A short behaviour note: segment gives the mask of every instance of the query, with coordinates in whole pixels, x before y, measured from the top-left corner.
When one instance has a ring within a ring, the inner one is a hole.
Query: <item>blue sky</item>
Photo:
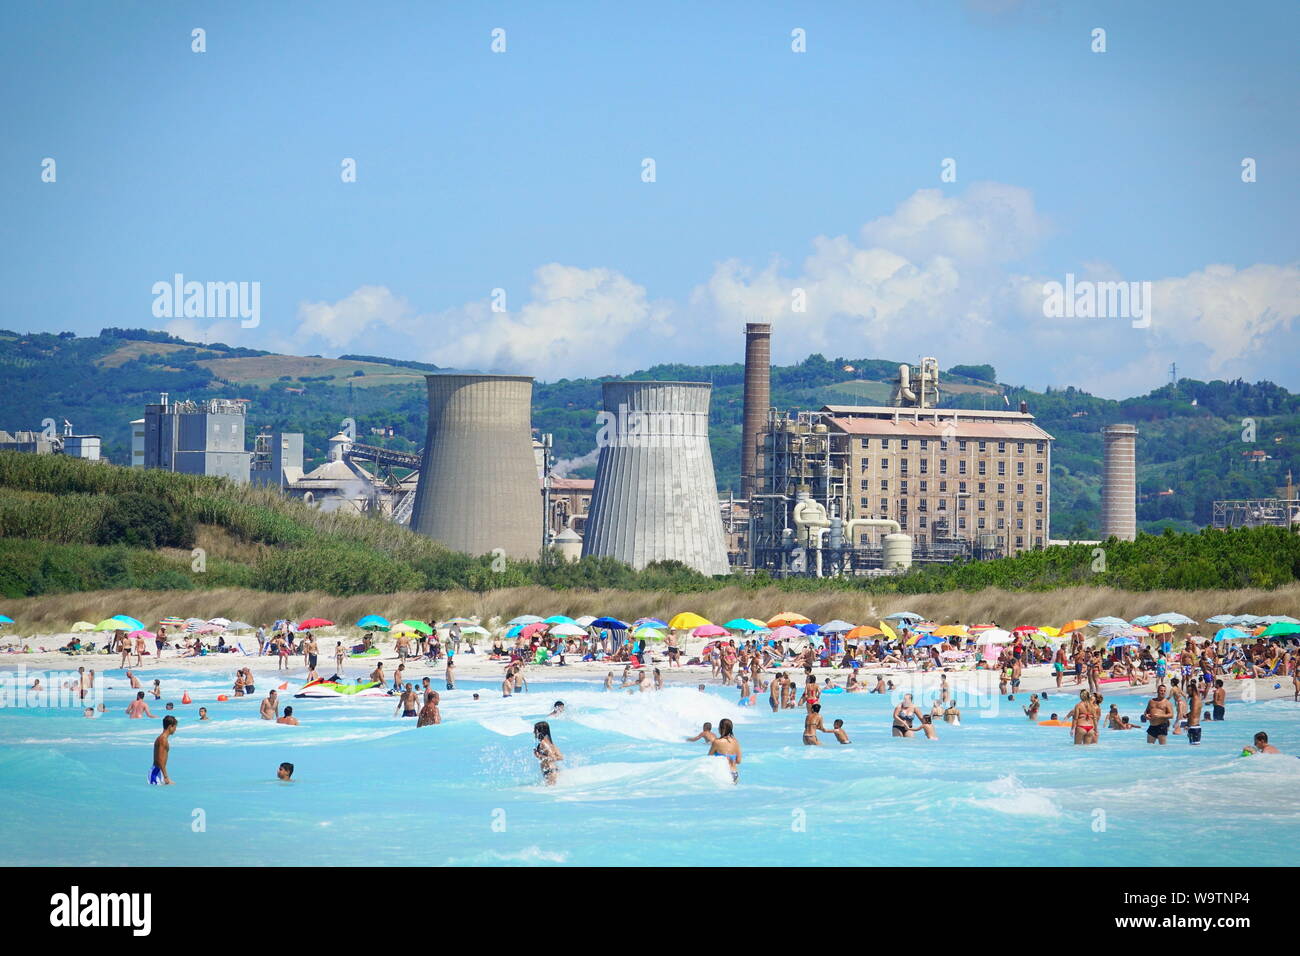
[[[1300,390],[1296,318],[1300,310],[1299,4],[1166,3],[932,2],[911,3],[405,4],[381,3],[58,3],[7,5],[0,14],[4,136],[0,146],[0,223],[6,328],[93,333],[105,325],[163,327],[187,337],[300,353],[364,352],[554,377],[627,372],[655,361],[739,361],[745,319],[772,319],[776,360],[823,354],[995,364],[1003,380],[1035,387],[1070,383],[1107,395],[1136,394],[1164,381],[1171,360],[1188,376],[1269,378]],[[1045,319],[1040,287],[1067,275],[1154,284],[1152,328],[1135,330],[1125,318]],[[263,307],[256,329],[218,318],[155,319],[151,287],[178,272],[195,281],[260,281]],[[1257,160],[1257,182],[1241,182],[1242,158]],[[207,53],[191,52],[192,28],[206,30]],[[357,182],[340,181],[343,159],[357,160]],[[57,182],[41,182],[43,158],[56,159]],[[1106,53],[1091,52],[1093,28],[1106,29]],[[492,29],[506,30],[506,52],[491,52]],[[490,310],[495,288],[506,290],[507,313]],[[793,29],[805,30],[807,53],[791,51]],[[944,159],[956,159],[956,182],[940,180]],[[643,158],[656,161],[656,181],[642,182]],[[793,290],[804,290],[806,311],[791,309]]]

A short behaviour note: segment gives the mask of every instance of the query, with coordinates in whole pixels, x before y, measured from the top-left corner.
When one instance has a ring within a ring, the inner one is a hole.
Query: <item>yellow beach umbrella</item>
[[[962,625],[945,625],[937,628],[932,632],[935,636],[942,637],[956,637],[967,636],[968,632],[966,627]]]
[[[690,612],[681,612],[672,618],[669,622],[669,627],[674,630],[692,630],[697,627],[709,625],[711,622],[697,614]]]
[[[1049,626],[1043,626],[1038,629],[1040,633],[1048,637],[1055,638],[1061,636],[1061,630],[1057,628]]]
[[[84,621],[79,621],[73,624],[70,630],[74,633],[87,632],[96,630],[96,625],[90,622]]]
[[[1164,634],[1174,632],[1174,627],[1169,624],[1164,622],[1160,622],[1147,628],[1147,630],[1154,634]]]
[[[886,622],[882,621],[879,624],[879,629],[884,637],[889,640],[897,640],[898,636],[894,630]]]

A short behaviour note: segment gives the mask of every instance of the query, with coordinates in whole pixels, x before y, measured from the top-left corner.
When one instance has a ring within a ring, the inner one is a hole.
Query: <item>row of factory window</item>
[[[996,499],[995,508],[989,509],[987,499],[978,499],[974,510],[981,514],[991,509],[1001,513],[1006,512],[1008,502],[1004,499]],[[879,507],[874,513],[885,518],[890,516],[890,498],[879,498]],[[916,502],[915,511],[923,514],[932,510],[928,504],[928,499],[922,498]],[[910,511],[907,498],[897,501],[897,513],[905,517]],[[938,499],[937,506],[933,510],[941,514],[948,513],[947,499]],[[1044,500],[1037,499],[1033,510],[1039,514],[1045,513]],[[1015,500],[1014,512],[1025,513],[1025,500]],[[871,508],[871,500],[865,496],[860,499],[861,508],[869,512]],[[957,512],[968,511],[965,499],[957,499]]]
[[[1026,546],[1026,536],[1017,534],[1014,538],[1014,549],[1018,551],[1024,550]],[[1041,550],[1044,546],[1044,535],[1035,535],[1032,539],[1034,548]],[[914,539],[916,546],[924,548],[927,544],[927,536],[923,534],[917,534]],[[862,535],[858,544],[863,547],[870,546],[869,536]],[[997,542],[999,549],[1005,545],[1004,536],[998,535]]]
[[[910,483],[908,479],[900,479],[897,484],[897,494],[905,496],[909,494]],[[916,482],[918,494],[926,494],[930,491],[928,479],[921,479]],[[942,494],[949,494],[949,481],[940,479],[937,483],[937,493]],[[956,482],[955,494],[968,495],[968,481]],[[985,495],[989,486],[987,482],[977,482],[976,487],[976,495]],[[886,493],[890,491],[889,479],[879,479],[879,492]],[[861,479],[859,491],[871,492],[870,479]],[[1015,486],[1015,495],[1022,496],[1026,495],[1026,485],[1018,482]],[[999,481],[996,485],[996,494],[1005,496],[1007,487],[1005,483]],[[1035,496],[1044,496],[1045,485],[1041,482],[1034,485]],[[959,510],[965,510],[964,502]]]
[[[917,474],[930,474],[930,459],[921,458],[917,463]],[[938,461],[938,474],[945,475],[949,474],[949,460],[941,457]],[[898,473],[905,476],[909,474],[909,459],[900,457]],[[987,474],[987,460],[977,460],[975,475],[982,476]],[[966,459],[957,460],[957,475],[968,475],[968,463]],[[996,475],[1003,476],[1007,475],[1007,462],[999,459],[996,463]],[[1025,475],[1025,462],[1018,459],[1015,463],[1015,475],[1020,476]],[[860,461],[860,472],[870,471],[871,459],[863,457]],[[890,470],[890,458],[880,458],[880,471]],[[1035,473],[1041,475],[1045,473],[1045,463],[1039,460],[1035,465]]]
[[[1027,445],[1033,445],[1033,451],[1041,455],[1046,451],[1046,441],[1025,442],[1021,441],[1016,442],[979,440],[972,442],[968,440],[940,438],[933,441],[940,450],[947,451],[955,443],[959,452],[967,452],[969,444],[975,444],[978,452],[986,452],[989,446],[995,444],[998,454],[1006,453],[1008,446],[1014,444],[1017,455],[1024,455]],[[909,439],[905,438],[893,439],[886,437],[877,439],[879,449],[885,450],[895,447],[908,451],[912,442],[917,442],[921,451],[929,450],[930,439]],[[870,449],[872,439],[868,437],[859,438],[860,448]],[[898,442],[896,446],[890,443],[894,441]]]
[[[975,530],[983,531],[992,528],[1003,530],[1008,527],[1008,519],[1001,517],[993,519],[980,516],[975,518],[973,526]],[[924,514],[913,515],[915,522],[910,522],[905,514],[899,517],[899,524],[906,529],[910,526],[916,529],[926,529],[928,525],[928,516]],[[957,523],[957,530],[967,530],[969,526],[967,516],[958,516]],[[1035,531],[1042,531],[1044,527],[1044,519],[1040,517],[1033,519],[1033,527]],[[1014,523],[1015,530],[1025,530],[1025,518],[1015,518]],[[861,541],[866,544],[866,535]]]

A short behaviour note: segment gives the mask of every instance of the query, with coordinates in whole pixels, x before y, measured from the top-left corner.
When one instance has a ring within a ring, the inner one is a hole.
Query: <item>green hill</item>
[[[334,359],[282,355],[216,344],[196,345],[157,331],[106,329],[98,337],[0,331],[0,365],[6,385],[0,393],[0,429],[37,428],[42,418],[69,419],[79,431],[103,435],[105,454],[115,462],[129,460],[129,424],[160,391],[187,398],[234,397],[251,399],[250,428],[303,432],[309,466],[324,459],[328,441],[345,417],[356,420],[360,439],[402,450],[419,450],[428,417],[423,375],[439,367],[369,355],[349,355]],[[1101,426],[1118,422],[1138,423],[1139,525],[1146,531],[1191,530],[1209,523],[1213,499],[1272,496],[1292,469],[1300,475],[1300,398],[1271,383],[1181,381],[1123,401],[1104,400],[1073,387],[1037,392],[996,382],[996,369],[987,365],[955,365],[942,375],[945,406],[1002,408],[1026,401],[1041,425],[1056,437],[1052,474],[1052,536],[1097,537],[1100,513]],[[772,368],[772,403],[784,409],[887,401],[897,360],[811,357],[797,364]],[[672,364],[647,368],[628,377],[710,381],[714,387],[711,414],[711,443],[719,489],[739,490],[739,447],[742,415],[743,365],[733,364],[700,366]],[[539,382],[534,389],[533,424],[554,435],[557,459],[579,459],[593,451],[602,378]],[[1243,442],[1244,419],[1254,420],[1255,442]],[[395,438],[370,437],[370,428],[393,427]],[[595,467],[589,464],[572,472],[590,477]]]

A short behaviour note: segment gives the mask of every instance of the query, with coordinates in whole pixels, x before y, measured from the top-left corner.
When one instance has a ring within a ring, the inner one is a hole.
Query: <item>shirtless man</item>
[[[377,662],[375,668],[369,676],[369,680],[376,683],[381,687],[385,686],[386,680],[383,670],[383,666],[381,662]]]
[[[418,697],[411,683],[406,683],[400,695],[398,704],[394,712],[394,717],[400,712],[403,718],[418,716],[417,709]]]
[[[277,720],[279,716],[279,707],[276,690],[272,689],[267,696],[261,703],[259,709],[261,719],[266,720]]]
[[[439,705],[440,698],[437,692],[431,691],[425,694],[424,703],[417,720],[417,728],[441,723],[441,717]]]
[[[825,726],[820,712],[822,706],[818,703],[813,703],[807,715],[803,731],[802,740],[805,745],[820,746],[820,740],[817,732],[829,732]]]
[[[169,777],[167,773],[167,765],[170,747],[169,737],[176,732],[178,724],[177,718],[169,715],[163,718],[163,731],[155,740],[153,748],[153,765],[150,772],[149,781],[150,785],[172,785],[173,781]],[[143,700],[143,693],[139,699]]]
[[[878,675],[877,681],[875,685],[871,690],[870,693],[875,694],[882,694],[886,693],[886,686],[884,678],[882,675]]]
[[[687,742],[694,742],[702,740],[710,744],[718,737],[713,731],[711,722],[704,722],[701,732],[694,736],[685,738]]]
[[[140,683],[138,679],[131,670],[127,670],[126,673],[129,683],[132,689],[140,689]]]
[[[770,683],[769,690],[769,703],[771,710],[775,713],[780,709],[781,697],[783,690],[783,686],[784,672],[777,674]],[[1300,678],[1298,678],[1298,686],[1300,686]]]
[[[1279,750],[1268,742],[1268,735],[1264,732],[1260,732],[1253,735],[1254,746],[1244,748],[1243,753],[1249,752],[1254,753],[1281,754]]]
[[[1149,701],[1144,713],[1147,718],[1147,743],[1166,745],[1170,722],[1174,719],[1175,713],[1172,703],[1166,696],[1164,685],[1158,685],[1156,696]]]
[[[1186,722],[1187,734],[1189,745],[1198,745],[1201,741],[1201,732],[1202,702],[1201,691],[1198,683],[1194,681],[1189,683],[1189,698]]]
[[[144,717],[155,719],[153,714],[149,710],[145,698],[145,692],[139,691],[136,696],[135,700],[131,701],[126,710],[127,716],[132,719],[138,719]]]
[[[276,720],[278,724],[298,726],[299,722],[297,718],[293,716],[293,706],[287,706],[283,715]]]
[[[1212,700],[1212,718],[1215,722],[1224,720],[1226,700],[1226,691],[1223,679],[1217,679],[1214,684],[1214,688]]]
[[[738,783],[739,774],[738,769],[742,761],[742,750],[734,734],[732,720],[723,717],[719,725],[719,735],[711,741],[709,755],[720,755],[725,757],[728,762],[733,784]]]
[[[455,665],[453,656],[448,656],[445,668],[445,682],[447,690],[455,690]]]

